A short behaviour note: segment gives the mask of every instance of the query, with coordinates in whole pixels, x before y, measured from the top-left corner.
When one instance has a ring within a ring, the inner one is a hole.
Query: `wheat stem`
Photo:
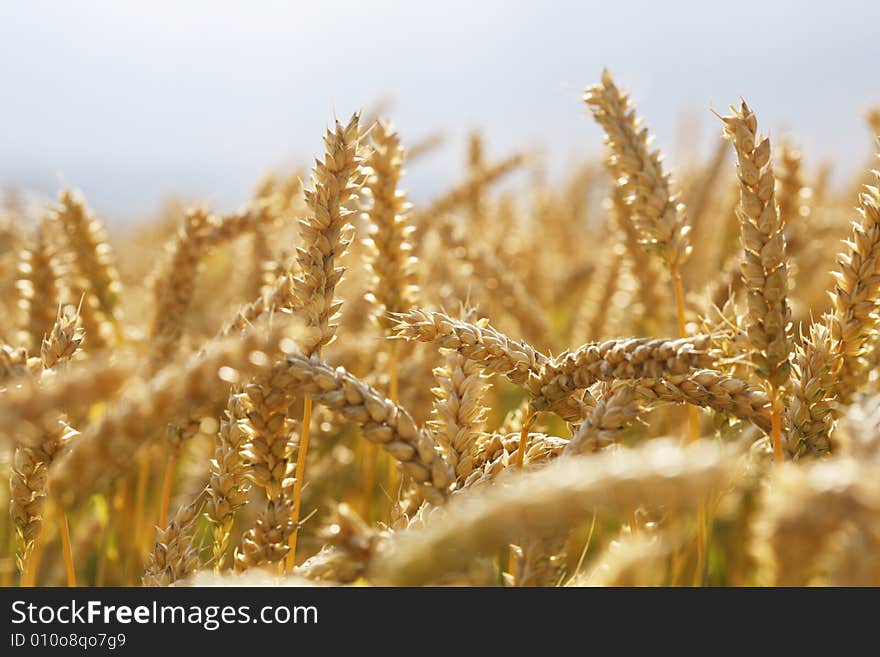
[[[309,396],[303,399],[303,412],[299,446],[297,456],[292,502],[291,521],[294,527],[288,542],[289,550],[285,563],[288,571],[296,566],[296,552],[303,480],[304,480],[307,453],[309,445],[312,410],[312,400]]]
[[[165,527],[168,525],[168,519],[171,495],[174,477],[181,450],[181,443],[175,443],[170,449],[163,481],[160,507],[159,514],[159,527]]]
[[[70,536],[67,516],[63,511],[59,511],[60,519],[60,530],[67,585],[69,587],[76,587],[77,585],[71,546]]]

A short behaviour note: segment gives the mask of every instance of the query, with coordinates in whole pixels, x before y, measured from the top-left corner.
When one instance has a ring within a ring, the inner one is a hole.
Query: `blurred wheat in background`
[[[470,133],[456,181],[419,202],[409,201],[407,175],[446,142],[428,130],[411,137],[392,123],[393,104],[332,116],[313,164],[269,171],[235,212],[171,202],[147,222],[111,223],[100,219],[84,194],[63,184],[55,199],[6,194],[0,233],[0,469],[9,483],[0,494],[0,584],[184,586],[188,584],[574,586],[641,585],[880,585],[880,176],[860,153],[840,153],[859,173],[847,181],[788,134],[769,136],[760,109],[732,93],[730,108],[711,117],[714,132],[690,163],[678,169],[664,157],[634,100],[609,70],[595,70],[580,102],[562,110],[601,127],[605,142],[558,177],[547,175],[546,158],[526,145],[497,153],[480,130]],[[880,148],[880,107],[866,112],[865,151]]]

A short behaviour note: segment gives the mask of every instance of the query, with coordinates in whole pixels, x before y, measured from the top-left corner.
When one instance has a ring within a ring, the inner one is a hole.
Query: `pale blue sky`
[[[472,128],[484,128],[495,155],[523,145],[542,145],[559,167],[579,154],[598,151],[601,134],[578,101],[583,87],[597,80],[604,65],[612,68],[621,84],[630,89],[674,167],[681,111],[695,114],[702,123],[704,143],[719,129],[708,107],[723,108],[743,94],[772,134],[791,132],[803,145],[811,162],[832,157],[847,172],[863,164],[871,146],[861,113],[880,98],[880,2],[839,0],[835,2],[583,2],[457,1],[275,2],[68,0],[63,2],[1,0],[0,13],[0,185],[16,185],[51,194],[61,178],[82,189],[101,214],[125,218],[153,209],[170,191],[200,196],[223,208],[239,204],[266,167],[307,161],[321,150],[321,133],[335,111],[343,116],[388,94],[396,100],[391,114],[406,143],[441,129],[453,140],[445,150],[413,166],[408,182],[415,198],[426,198],[456,177],[463,152],[463,136]]]

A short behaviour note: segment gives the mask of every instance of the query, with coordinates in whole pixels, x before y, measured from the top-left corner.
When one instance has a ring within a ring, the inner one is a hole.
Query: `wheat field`
[[[717,137],[709,158],[673,172],[629,95],[606,70],[570,110],[598,123],[605,134],[603,156],[571,166],[563,180],[548,182],[541,158],[528,149],[491,154],[481,133],[472,133],[457,184],[417,206],[408,202],[405,170],[443,144],[440,136],[408,141],[379,109],[332,120],[312,169],[272,171],[234,214],[171,203],[151,221],[109,231],[80,192],[69,189],[33,206],[8,201],[0,229],[0,468],[3,472],[0,571],[2,585],[206,585],[731,586],[880,585],[880,181],[866,158],[856,179],[832,186],[831,168],[800,150],[795,137],[767,138],[757,109],[740,99],[713,119]],[[879,109],[867,113],[866,153],[880,134]]]

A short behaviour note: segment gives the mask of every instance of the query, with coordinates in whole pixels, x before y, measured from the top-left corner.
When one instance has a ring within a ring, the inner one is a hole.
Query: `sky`
[[[490,155],[498,157],[524,147],[541,148],[552,172],[561,172],[579,157],[600,152],[602,135],[580,101],[584,87],[597,81],[606,66],[633,96],[673,169],[697,148],[704,153],[721,128],[709,109],[723,110],[744,95],[771,136],[790,135],[803,148],[808,164],[832,160],[842,176],[863,165],[872,148],[862,113],[880,100],[880,2],[840,0],[835,2],[743,1],[732,3],[627,0],[623,2],[508,1],[320,1],[126,0],[1,0],[0,5],[0,188],[17,187],[52,196],[63,183],[80,188],[100,215],[112,222],[136,219],[156,210],[171,193],[201,199],[222,210],[242,204],[266,169],[310,163],[322,151],[321,135],[332,119],[390,98],[388,114],[407,144],[441,131],[449,140],[443,150],[412,164],[405,182],[415,200],[430,198],[461,175],[466,135],[477,128],[485,133]],[[695,124],[699,129],[698,147],[687,142]]]

